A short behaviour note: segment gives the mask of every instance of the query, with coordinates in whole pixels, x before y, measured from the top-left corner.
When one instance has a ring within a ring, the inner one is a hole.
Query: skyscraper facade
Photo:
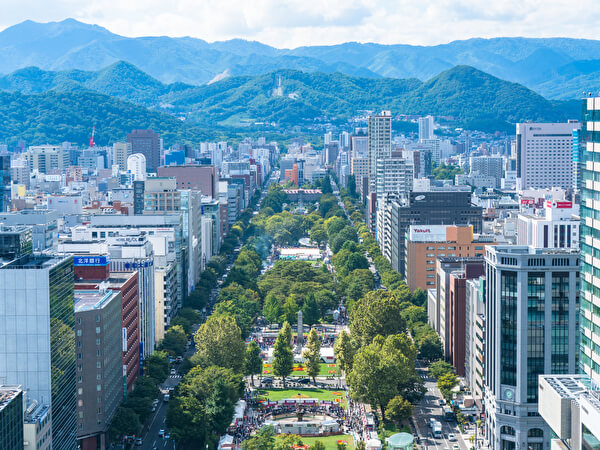
[[[0,312],[0,341],[5,343],[0,349],[0,378],[8,383],[21,385],[28,394],[28,399],[37,401],[41,404],[51,404],[52,449],[73,449],[77,448],[76,433],[76,354],[74,323],[74,277],[72,257],[60,257],[26,255],[0,268]]]
[[[600,174],[596,165],[600,158],[600,133],[594,131],[594,125],[600,118],[600,97],[585,99],[583,123],[583,140],[581,152],[581,202],[580,209],[581,219],[580,228],[581,266],[581,339],[580,370],[600,384],[600,352],[597,344],[600,340],[600,329],[597,324],[600,319],[600,290],[596,287],[600,285],[600,266],[598,260],[600,249],[594,242],[600,238],[600,227],[598,220],[600,216],[600,209],[596,203],[600,195],[600,189],[597,184]]]
[[[550,447],[551,430],[538,412],[538,377],[543,374],[573,374],[577,366],[577,353],[572,350],[577,347],[579,327],[578,321],[579,299],[579,254],[576,250],[540,249],[533,247],[504,245],[486,248],[485,265],[487,289],[485,301],[486,315],[485,346],[490,350],[485,352],[485,429],[486,437],[494,449],[523,449],[542,450]]]
[[[5,212],[10,209],[11,204],[11,159],[9,154],[0,154],[0,212]]]
[[[429,116],[422,117],[418,119],[418,125],[419,141],[434,139],[434,120],[432,116],[428,115]]]
[[[383,111],[378,115],[373,115],[368,118],[368,148],[369,170],[369,192],[376,192],[377,164],[377,159],[388,158],[391,156],[391,123],[392,119],[390,111]]]
[[[152,130],[132,130],[132,132],[127,134],[127,143],[131,144],[131,153],[134,154],[140,153],[144,155],[146,159],[146,170],[154,173],[160,164],[160,135]]]

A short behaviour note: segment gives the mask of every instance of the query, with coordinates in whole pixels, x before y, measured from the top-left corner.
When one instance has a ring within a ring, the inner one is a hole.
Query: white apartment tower
[[[419,141],[421,142],[424,140],[435,139],[434,132],[434,119],[431,115],[427,115],[429,116],[422,117],[418,119],[418,125]]]
[[[114,165],[118,165],[120,171],[127,172],[127,162],[128,158],[132,153],[132,147],[131,143],[123,142],[113,143],[113,157]]]
[[[377,165],[377,160],[391,157],[392,146],[391,143],[391,125],[392,117],[390,111],[383,111],[378,115],[373,115],[368,118],[368,149],[369,171],[369,188],[370,192],[376,192]]]

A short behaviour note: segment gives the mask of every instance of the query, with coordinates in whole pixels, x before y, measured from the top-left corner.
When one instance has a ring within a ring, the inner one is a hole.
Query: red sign
[[[524,198],[522,199],[521,200],[521,205],[531,205],[535,204],[535,200],[530,198]]]
[[[428,228],[424,229],[417,228],[415,228],[414,227],[413,232],[418,233],[429,233],[432,231]]]
[[[572,202],[568,201],[564,201],[566,202],[556,202],[556,208],[572,208],[573,206]]]

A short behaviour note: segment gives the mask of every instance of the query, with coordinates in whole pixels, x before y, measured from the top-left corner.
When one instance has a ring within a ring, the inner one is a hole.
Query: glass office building
[[[27,255],[0,268],[0,338],[5,344],[0,350],[0,378],[8,383],[21,385],[28,393],[28,400],[51,405],[52,448],[71,450],[77,448],[76,435],[76,366],[74,320],[74,278],[72,257],[31,256]]]

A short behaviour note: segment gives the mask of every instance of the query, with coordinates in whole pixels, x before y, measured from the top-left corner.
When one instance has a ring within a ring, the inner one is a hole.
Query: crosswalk
[[[183,377],[180,375],[170,375],[169,378],[174,379],[179,379]]]

